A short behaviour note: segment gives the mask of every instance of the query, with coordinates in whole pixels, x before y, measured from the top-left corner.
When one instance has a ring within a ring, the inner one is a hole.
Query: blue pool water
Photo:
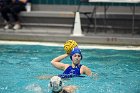
[[[90,77],[78,78],[74,78],[67,80],[63,81],[65,85],[74,85],[78,86],[78,91],[77,89],[76,93],[140,93],[140,51],[128,50],[123,50],[103,49],[82,49],[83,57],[83,59],[81,63],[89,67],[92,71],[98,73],[98,78]],[[64,53],[64,51],[62,47],[41,46],[39,45],[0,45],[0,93],[38,93],[40,92],[36,92],[37,88],[41,88],[41,93],[50,93],[48,87],[49,80],[40,80],[36,77],[38,76],[47,75],[56,75],[62,73],[62,71],[60,71],[53,67],[50,63],[51,60],[55,57],[59,55]],[[66,58],[63,62],[72,64],[71,63],[70,59]]]

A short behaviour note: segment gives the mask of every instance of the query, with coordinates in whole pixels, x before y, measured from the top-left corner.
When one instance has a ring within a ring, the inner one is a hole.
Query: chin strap
[[[59,92],[63,91],[62,87],[60,90],[56,92],[57,91],[52,91],[52,93],[61,93]]]

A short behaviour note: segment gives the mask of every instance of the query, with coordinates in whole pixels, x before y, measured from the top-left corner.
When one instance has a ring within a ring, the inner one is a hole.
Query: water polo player
[[[53,66],[60,70],[63,70],[64,71],[62,75],[58,75],[62,78],[66,78],[73,77],[77,76],[76,77],[81,75],[82,74],[86,74],[87,76],[91,76],[92,74],[91,70],[87,67],[83,65],[80,64],[80,60],[81,61],[83,57],[81,51],[78,47],[74,47],[76,48],[73,48],[71,52],[68,54],[69,53],[63,54],[53,59],[51,62]],[[72,62],[71,66],[70,64],[65,64],[61,62],[64,58],[68,57],[69,55]]]
[[[52,93],[74,93],[77,88],[76,86],[71,86],[73,85],[68,86],[64,86],[63,82],[61,78],[57,76],[53,76],[50,80],[49,87],[50,90],[51,88]]]

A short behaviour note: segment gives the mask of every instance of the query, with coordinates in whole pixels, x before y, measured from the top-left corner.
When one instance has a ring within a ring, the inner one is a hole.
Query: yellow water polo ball
[[[68,55],[70,52],[71,52],[74,47],[78,46],[77,42],[73,40],[69,40],[67,41],[66,41],[64,45],[64,49]]]

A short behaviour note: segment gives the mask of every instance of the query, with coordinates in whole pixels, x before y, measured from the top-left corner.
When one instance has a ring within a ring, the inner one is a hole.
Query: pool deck
[[[47,28],[49,29],[37,28],[24,28],[20,30],[5,30],[1,28],[0,29],[0,40],[11,41],[22,41],[39,42],[50,42],[63,43],[68,40],[71,39],[75,40],[80,44],[90,44],[107,45],[111,45],[128,46],[140,46],[140,35],[138,34],[124,34],[106,33],[92,33],[94,32],[85,33],[84,31],[83,36],[74,36],[72,35],[70,30],[60,29],[62,30],[54,30]]]

